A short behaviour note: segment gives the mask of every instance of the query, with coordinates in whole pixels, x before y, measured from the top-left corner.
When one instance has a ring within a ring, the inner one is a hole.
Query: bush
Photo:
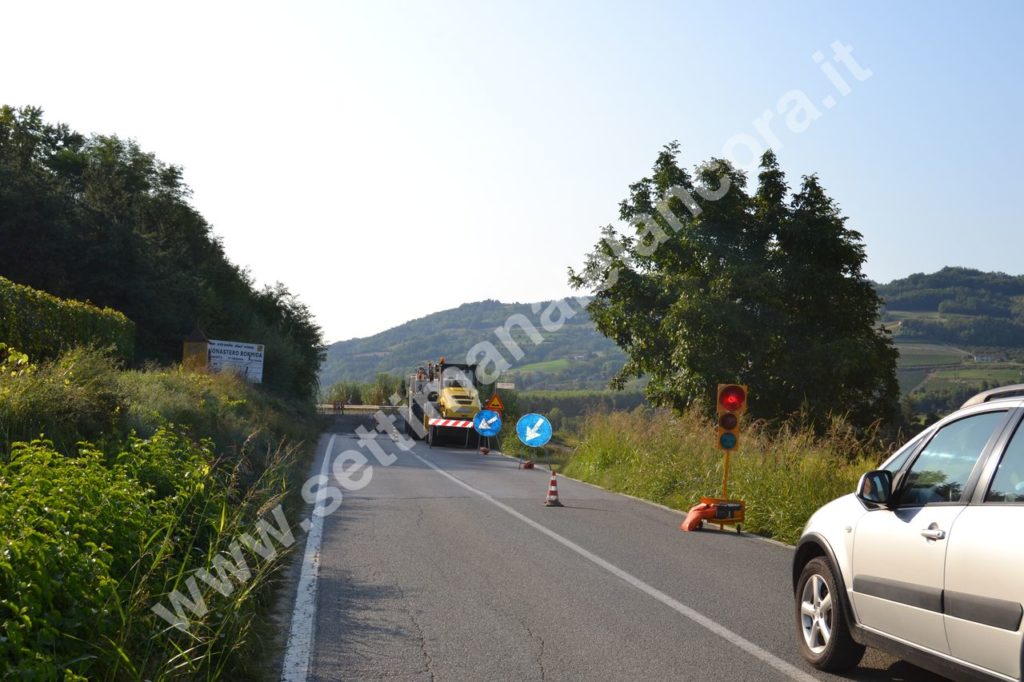
[[[211,442],[198,443],[168,427],[145,440],[132,439],[113,460],[86,445],[75,458],[64,456],[44,441],[15,445],[10,461],[0,467],[0,533],[7,541],[0,559],[0,609],[4,616],[0,640],[0,665],[26,679],[54,679],[67,669],[66,679],[165,679],[172,676],[206,676],[224,664],[225,655],[238,648],[252,619],[256,598],[273,564],[258,567],[256,576],[193,624],[189,635],[170,630],[149,608],[195,570],[212,565],[213,558],[255,518],[260,502],[284,490],[280,473],[287,462],[280,459],[256,485],[246,489],[238,483],[237,468],[215,460]],[[216,598],[209,587],[204,596],[212,606]],[[176,654],[185,648],[191,653],[181,661]]]
[[[45,434],[61,452],[75,453],[78,440],[89,440],[101,445],[116,430],[126,407],[125,396],[118,390],[116,364],[108,355],[95,350],[80,348],[67,352],[55,360],[37,365],[20,364],[20,371],[6,373],[0,380],[0,456],[10,452],[12,444],[18,441],[30,441]]]
[[[0,276],[0,340],[17,348],[34,359],[54,358],[66,349],[85,345],[112,347],[122,359],[132,360],[135,330],[133,323],[120,312],[107,308],[99,308],[78,301],[61,299],[41,291],[17,284]]]
[[[685,511],[698,502],[701,496],[717,497],[721,495],[724,457],[714,444],[715,424],[695,409],[680,416],[667,411],[636,410],[630,413],[592,414],[585,420],[582,441],[564,469],[567,475]],[[729,497],[745,500],[747,507],[744,529],[786,542],[795,542],[810,514],[825,502],[853,491],[860,475],[871,468],[886,455],[880,446],[862,444],[844,422],[835,419],[826,435],[820,438],[807,429],[790,428],[774,433],[757,423],[744,426],[741,451],[731,455]]]
[[[312,414],[232,375],[190,374],[176,368],[123,371],[111,357],[93,349],[74,349],[51,361],[32,366],[24,355],[5,348],[0,363],[0,603],[0,671],[25,679],[219,679],[229,669],[246,678],[258,662],[252,630],[268,580],[279,560],[249,562],[253,577],[227,597],[203,586],[209,612],[193,619],[190,633],[178,632],[149,610],[201,569],[212,566],[214,558],[287,494],[294,494],[300,440],[316,434]]]
[[[115,448],[131,434],[148,437],[167,424],[174,423],[213,440],[224,454],[236,451],[255,433],[265,447],[284,435],[296,441],[311,437],[309,415],[304,405],[288,402],[230,373],[211,375],[183,371],[180,367],[125,371],[106,352],[80,347],[39,365],[19,365],[21,370],[0,376],[0,453],[9,452],[12,442],[33,440],[44,434],[61,453],[74,454],[78,440],[87,440],[105,449],[109,441]]]

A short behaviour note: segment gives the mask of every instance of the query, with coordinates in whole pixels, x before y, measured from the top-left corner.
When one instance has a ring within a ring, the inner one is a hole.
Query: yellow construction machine
[[[404,415],[407,433],[421,439],[426,439],[430,446],[444,442],[477,447],[480,438],[473,428],[473,418],[481,409],[476,371],[477,365],[449,363],[442,357],[438,363],[429,362],[407,378],[408,400]]]

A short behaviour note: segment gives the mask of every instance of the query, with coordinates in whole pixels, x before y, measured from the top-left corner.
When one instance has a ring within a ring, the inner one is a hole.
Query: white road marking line
[[[694,622],[772,667],[792,679],[802,682],[816,682],[816,678],[764,649],[708,617],[689,607],[552,530],[528,517],[484,492],[461,480],[430,461],[410,451],[418,460],[455,483],[551,538],[636,588],[664,604]]]
[[[317,582],[318,578],[324,519],[321,515],[313,514],[311,519],[312,523],[307,536],[305,550],[282,670],[281,682],[306,682],[308,677],[315,634],[314,630],[316,610]],[[336,434],[331,434],[324,456],[321,475],[328,475]]]

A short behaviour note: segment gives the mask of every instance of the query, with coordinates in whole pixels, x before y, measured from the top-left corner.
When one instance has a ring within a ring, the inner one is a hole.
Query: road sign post
[[[502,424],[501,414],[493,410],[485,409],[476,414],[473,421],[473,427],[481,437],[485,438],[487,445],[481,448],[481,453],[487,455],[490,451],[490,438],[497,435],[500,431]]]
[[[502,422],[501,415],[494,411],[486,409],[476,413],[473,422],[473,427],[480,435],[489,438],[495,436],[499,433],[502,426]]]
[[[498,394],[494,393],[484,406],[485,410],[502,413],[506,410],[503,402]]]
[[[522,443],[528,447],[533,448],[542,447],[549,442],[552,436],[552,427],[550,421],[545,417],[539,414],[533,413],[528,413],[519,419],[516,426],[517,435]]]
[[[516,426],[517,434],[521,441],[528,447],[541,447],[548,443],[552,436],[552,427],[550,421],[545,417],[539,414],[533,413],[528,413],[519,419]]]

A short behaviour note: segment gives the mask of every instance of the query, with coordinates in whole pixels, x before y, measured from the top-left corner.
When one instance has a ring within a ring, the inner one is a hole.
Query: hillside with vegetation
[[[993,386],[1024,381],[1024,337],[1017,337],[1024,328],[1024,277],[950,267],[931,274],[917,274],[874,287],[885,304],[881,311],[882,324],[891,332],[899,353],[898,379],[905,402],[922,415],[937,416],[954,408],[971,393]],[[445,354],[456,359],[480,340],[494,340],[494,329],[515,313],[534,314],[530,305],[483,301],[432,314],[371,337],[329,345],[320,380],[325,389],[338,381],[372,382],[378,373],[404,375],[410,367]],[[543,344],[522,343],[526,355],[506,373],[524,389],[542,391],[597,390],[605,388],[625,362],[625,355],[608,339],[597,332],[585,309],[580,311],[559,333],[545,334]]]
[[[319,427],[313,408],[322,349],[320,330],[309,310],[282,285],[257,289],[246,272],[229,261],[209,225],[191,205],[180,169],[163,163],[131,141],[108,135],[81,135],[65,125],[46,123],[39,109],[1,107],[0,116],[0,410],[0,677],[27,680],[260,679],[273,636],[264,623],[277,569],[288,554],[265,543],[249,543],[253,533],[266,540],[266,523],[281,528],[281,509],[292,510]],[[265,344],[264,384],[255,386],[232,374],[189,373],[179,366],[183,338],[198,327],[213,337]],[[188,603],[181,623],[167,608],[184,589]]]
[[[371,382],[379,372],[403,377],[428,361],[444,357],[453,362],[465,362],[467,354],[477,343],[491,342],[513,366],[504,375],[521,389],[561,390],[606,388],[609,380],[621,367],[625,358],[613,343],[598,333],[585,310],[572,305],[578,312],[555,332],[544,331],[539,314],[547,304],[502,303],[494,300],[485,300],[430,314],[370,337],[339,342],[330,345],[321,372],[321,385],[326,388],[340,381]],[[537,344],[518,327],[513,327],[511,334],[524,353],[521,361],[516,361],[494,331],[503,328],[507,320],[521,314],[535,326],[543,340]]]
[[[209,222],[190,204],[190,193],[181,168],[160,161],[136,142],[111,135],[83,135],[65,124],[48,123],[40,109],[2,106],[0,116],[0,276],[62,298],[86,301],[122,312],[135,325],[134,364],[180,362],[183,338],[199,327],[211,338],[264,344],[265,350],[264,384],[278,393],[309,401],[315,395],[321,352],[320,330],[309,310],[282,284],[259,288],[245,270],[229,261]]]
[[[900,351],[899,378],[907,412],[919,415],[928,422],[955,408],[976,392],[992,387],[1024,381],[1024,277],[957,267],[947,267],[932,274],[917,274],[876,287],[885,302],[881,321],[891,331]]]

